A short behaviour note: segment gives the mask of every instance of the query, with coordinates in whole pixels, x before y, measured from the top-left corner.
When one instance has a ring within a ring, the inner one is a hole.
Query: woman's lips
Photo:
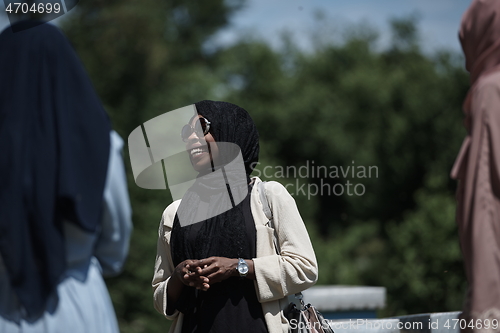
[[[200,147],[196,147],[189,150],[189,153],[192,160],[196,161],[198,160],[206,154],[208,153],[207,147],[205,146],[198,146]]]

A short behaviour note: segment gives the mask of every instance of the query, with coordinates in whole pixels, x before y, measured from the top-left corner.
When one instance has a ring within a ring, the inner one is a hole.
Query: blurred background
[[[256,171],[264,180],[277,180],[297,190],[297,184],[329,184],[362,183],[365,189],[364,195],[309,195],[299,192],[294,195],[309,232],[318,257],[320,272],[318,284],[383,286],[387,288],[387,304],[378,315],[382,317],[437,311],[460,311],[465,290],[465,280],[455,221],[455,181],[450,179],[449,172],[464,136],[461,105],[468,88],[468,78],[459,46],[457,34],[461,15],[469,4],[466,0],[411,1],[241,0],[140,0],[82,0],[72,12],[56,22],[65,32],[81,58],[112,120],[114,128],[125,140],[133,129],[155,116],[206,99],[232,102],[247,109],[257,124],[261,138],[261,162]],[[151,285],[156,250],[157,232],[162,211],[172,201],[168,191],[143,190],[135,185],[126,148],[125,155],[133,213],[134,229],[129,258],[123,274],[107,281],[122,331],[128,333],[167,331],[168,321],[153,309]],[[307,164],[326,167],[377,166],[378,173],[362,179],[356,174],[337,177],[282,178],[277,167],[299,167]],[[272,167],[265,177],[263,171],[265,166]],[[2,14],[0,22],[7,24],[6,17]]]

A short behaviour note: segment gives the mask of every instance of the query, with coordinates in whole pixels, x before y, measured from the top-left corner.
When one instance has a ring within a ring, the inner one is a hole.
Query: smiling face
[[[210,132],[200,139],[196,133],[201,131],[192,131],[192,132],[186,141],[186,149],[189,154],[191,163],[193,167],[196,171],[200,172],[204,170],[212,170],[212,166],[216,164],[211,161],[215,161],[218,156],[218,148],[214,138]],[[199,115],[191,120],[189,124],[192,128],[201,127],[200,123],[199,118],[204,118]]]

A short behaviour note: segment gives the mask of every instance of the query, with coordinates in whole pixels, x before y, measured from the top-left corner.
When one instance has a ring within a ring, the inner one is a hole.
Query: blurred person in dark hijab
[[[0,307],[0,333],[27,332],[118,332],[117,320],[101,274],[118,274],[126,258],[131,228],[131,213],[121,152],[122,140],[111,128],[110,122],[77,55],[59,29],[50,24],[28,21],[16,23],[16,34],[9,27],[0,34],[0,156]]]
[[[467,327],[466,331],[478,331],[499,332],[500,310],[500,0],[474,0],[463,16],[460,31],[460,39],[466,60],[466,68],[469,72],[471,87],[464,102],[465,124],[468,134],[464,141],[452,171],[452,177],[460,180],[457,191],[457,220],[469,289],[467,295],[462,316],[466,319],[473,319],[473,327]],[[489,327],[485,326],[485,319],[489,319]],[[497,326],[493,326],[492,320],[496,320]],[[482,328],[477,322],[481,318]]]

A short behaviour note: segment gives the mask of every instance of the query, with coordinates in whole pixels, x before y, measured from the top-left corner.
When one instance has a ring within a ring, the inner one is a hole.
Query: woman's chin
[[[207,170],[211,170],[211,164],[210,160],[209,155],[208,153],[203,153],[199,155],[191,157],[191,162],[193,167],[196,171],[201,172]]]

